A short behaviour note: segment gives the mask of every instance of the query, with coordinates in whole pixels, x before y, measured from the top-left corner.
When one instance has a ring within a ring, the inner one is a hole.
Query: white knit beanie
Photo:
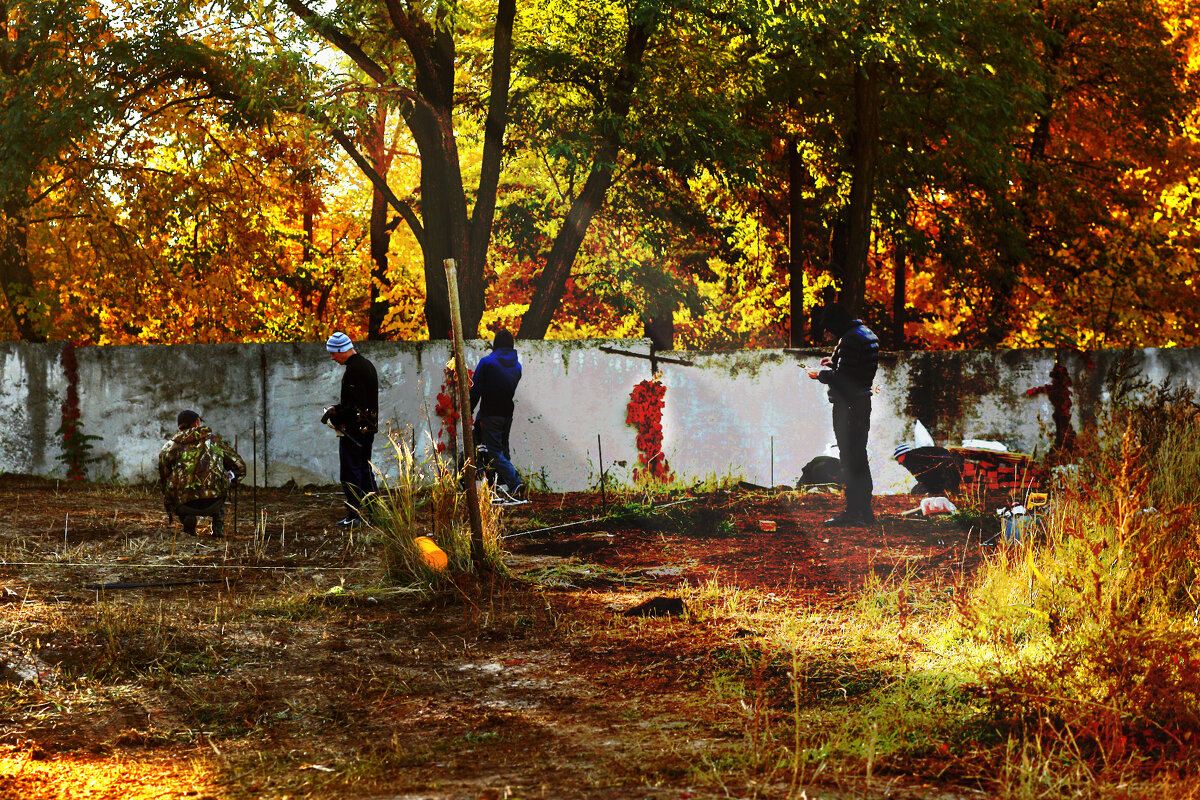
[[[351,339],[345,333],[338,331],[328,338],[326,343],[326,347],[329,352],[334,353],[346,352],[354,349],[354,345]]]

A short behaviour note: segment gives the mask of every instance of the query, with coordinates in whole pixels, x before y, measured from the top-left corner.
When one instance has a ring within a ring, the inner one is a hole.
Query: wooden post
[[[450,305],[458,405],[464,451],[464,478],[466,489],[469,522],[471,527],[471,545],[472,559],[482,568],[483,563],[482,519],[476,482],[475,451],[467,370],[464,354],[464,344],[455,259],[444,259]]]

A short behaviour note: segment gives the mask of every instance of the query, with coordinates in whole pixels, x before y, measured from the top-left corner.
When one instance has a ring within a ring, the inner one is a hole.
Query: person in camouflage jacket
[[[159,456],[159,488],[164,492],[164,506],[167,512],[178,516],[186,533],[195,534],[198,516],[212,517],[212,532],[214,536],[222,536],[225,499],[232,484],[244,479],[247,466],[242,458],[216,436],[195,411],[185,410],[178,415],[178,432],[164,444]]]

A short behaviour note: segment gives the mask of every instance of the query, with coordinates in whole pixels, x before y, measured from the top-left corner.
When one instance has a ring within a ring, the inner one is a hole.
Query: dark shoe
[[[335,524],[336,527],[354,528],[363,526],[365,524],[363,519],[361,517],[354,515],[349,515]]]
[[[873,519],[869,522],[847,514],[843,514],[827,520],[822,524],[826,527],[862,527],[873,523]]]

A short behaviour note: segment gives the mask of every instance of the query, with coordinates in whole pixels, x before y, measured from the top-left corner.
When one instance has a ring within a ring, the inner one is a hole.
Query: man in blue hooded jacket
[[[876,522],[872,507],[873,484],[868,460],[867,447],[871,411],[872,385],[876,374],[880,351],[878,338],[861,320],[853,318],[843,306],[835,304],[825,309],[822,321],[823,327],[837,342],[831,356],[821,360],[822,370],[809,369],[808,376],[828,386],[828,396],[831,403],[834,434],[842,463],[845,488],[845,512],[826,521],[825,526],[852,527],[869,525]]]
[[[514,412],[514,395],[522,373],[513,336],[505,329],[496,334],[490,354],[481,359],[474,373],[470,390],[471,411],[475,417],[475,433],[482,461],[492,469],[514,498],[519,498],[523,492],[523,486],[517,472],[510,459],[509,438]],[[478,414],[473,413],[478,404]]]

